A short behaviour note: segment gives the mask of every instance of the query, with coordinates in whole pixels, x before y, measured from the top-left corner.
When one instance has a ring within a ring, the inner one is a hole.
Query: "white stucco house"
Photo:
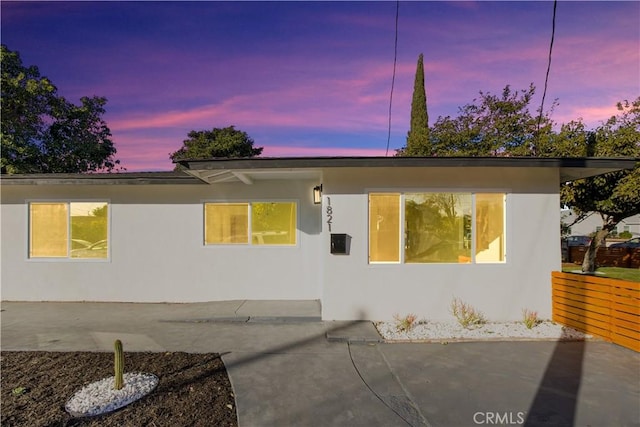
[[[1,298],[6,301],[80,301],[191,302],[250,299],[275,300],[320,300],[323,320],[352,319],[389,320],[396,314],[415,313],[430,320],[450,320],[449,305],[455,296],[482,311],[492,321],[520,320],[522,308],[537,310],[541,318],[551,316],[550,272],[560,269],[559,183],[635,166],[635,159],[571,158],[338,158],[260,158],[181,161],[186,172],[163,172],[100,174],[3,175],[1,181]]]
[[[569,227],[568,235],[589,235],[596,232],[602,228],[603,222],[601,217],[598,213],[594,212],[589,213],[587,217],[579,222],[575,223],[577,216],[571,209],[563,209],[561,212],[561,221]],[[637,214],[622,220],[615,228],[615,234],[626,232],[630,233],[632,237],[640,236],[640,214]]]

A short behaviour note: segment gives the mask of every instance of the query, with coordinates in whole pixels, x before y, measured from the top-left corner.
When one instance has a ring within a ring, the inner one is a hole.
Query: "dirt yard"
[[[113,353],[81,352],[1,352],[1,398],[2,410],[0,423],[3,427],[16,426],[173,426],[237,426],[237,419],[234,396],[225,367],[218,354],[192,354],[179,352],[153,353],[125,353],[125,372],[144,372],[154,374],[160,378],[157,388],[145,397],[117,411],[91,418],[72,418],[64,409],[66,401],[78,390],[88,384],[113,375]]]

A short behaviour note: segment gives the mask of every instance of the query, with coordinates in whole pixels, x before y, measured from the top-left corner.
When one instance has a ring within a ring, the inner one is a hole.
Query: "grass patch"
[[[602,277],[607,277],[617,279],[625,280],[629,281],[640,282],[640,269],[625,268],[615,267],[600,267],[596,269],[597,276]],[[570,264],[564,264],[562,270],[564,272],[570,273],[580,271],[581,267],[580,265]]]

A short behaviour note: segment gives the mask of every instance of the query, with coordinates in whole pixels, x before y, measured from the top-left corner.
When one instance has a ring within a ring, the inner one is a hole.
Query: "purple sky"
[[[25,65],[35,65],[57,85],[60,94],[75,102],[82,96],[100,95],[108,98],[106,118],[121,161],[128,171],[171,170],[168,154],[180,148],[188,132],[232,125],[248,133],[264,149],[263,156],[384,155],[387,143],[389,99],[393,67],[396,2],[21,2],[1,1],[1,38],[10,50],[19,51]],[[405,144],[417,56],[424,52],[429,120],[432,125],[438,116],[457,115],[458,107],[472,102],[480,90],[497,94],[509,83],[513,89],[526,89],[531,82],[538,88],[533,110],[539,106],[544,84],[552,21],[553,2],[400,2],[399,12],[398,57],[393,98],[390,154]],[[607,2],[558,2],[555,41],[545,108],[557,97],[559,104],[552,117],[558,124],[582,117],[590,129],[616,113],[615,102],[640,96],[640,2]]]

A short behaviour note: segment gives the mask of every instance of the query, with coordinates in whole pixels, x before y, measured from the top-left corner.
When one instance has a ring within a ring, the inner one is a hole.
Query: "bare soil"
[[[159,379],[159,384],[150,394],[131,404],[114,412],[94,417],[74,418],[65,411],[64,407],[68,399],[78,390],[88,384],[113,375],[113,354],[92,352],[1,352],[1,426],[144,426],[238,426],[234,394],[224,365],[218,353],[196,354],[178,352],[156,353],[125,353],[125,372],[143,372],[155,374]]]

